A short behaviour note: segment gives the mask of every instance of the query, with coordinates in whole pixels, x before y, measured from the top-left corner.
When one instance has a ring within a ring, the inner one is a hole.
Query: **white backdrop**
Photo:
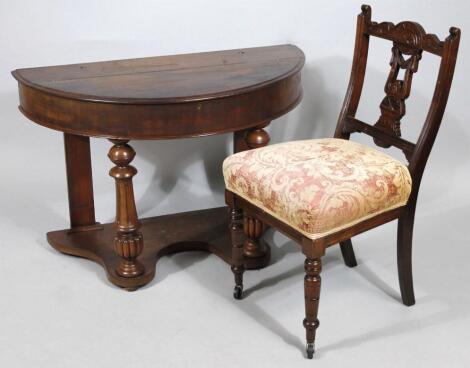
[[[0,0],[0,97],[2,177],[0,184],[0,269],[4,270],[0,285],[0,322],[0,359],[14,359],[13,353],[26,343],[32,351],[19,361],[59,364],[53,357],[44,358],[40,353],[58,347],[67,352],[66,344],[41,345],[39,331],[31,330],[26,337],[17,330],[15,313],[29,314],[33,299],[48,320],[58,317],[46,313],[49,303],[37,301],[58,294],[58,300],[79,294],[74,286],[94,297],[114,291],[108,305],[111,311],[123,296],[107,284],[97,266],[53,255],[43,239],[46,231],[68,227],[67,200],[62,135],[29,122],[17,109],[17,86],[9,71],[19,68],[291,43],[300,47],[307,56],[303,72],[304,100],[296,110],[273,122],[269,130],[273,142],[332,136],[348,81],[354,41],[356,16],[360,11],[361,1],[258,0],[240,1],[201,0],[185,1]],[[460,293],[467,293],[469,272],[465,270],[469,242],[465,234],[470,206],[469,181],[470,113],[467,90],[470,85],[469,62],[470,2],[463,0],[376,1],[371,1],[373,20],[401,21],[406,19],[420,22],[428,32],[435,33],[442,39],[447,37],[450,25],[462,28],[462,41],[452,89],[444,120],[426,171],[418,204],[415,257],[422,260],[416,275],[419,304],[420,282],[426,284],[420,295],[441,295],[443,302]],[[230,135],[209,138],[132,143],[138,154],[133,164],[140,170],[134,181],[139,215],[144,216],[223,205],[223,184],[220,172],[221,161],[230,151]],[[437,58],[426,53],[415,78],[402,127],[404,138],[415,139],[425,117],[437,74]],[[390,55],[390,44],[384,41],[373,41],[365,89],[358,115],[364,121],[374,122],[378,117]],[[96,139],[92,143],[95,202],[98,222],[110,222],[114,215],[114,183],[107,173],[111,165],[106,156],[111,143]],[[396,291],[393,251],[394,227],[387,225],[373,234],[362,236],[364,259],[375,256],[392,276],[388,287]],[[298,283],[291,284],[297,299],[287,331],[303,340],[302,319],[301,269],[294,268]],[[283,333],[268,327],[271,320],[251,310],[252,319],[265,321],[267,345],[263,345],[267,365],[272,366],[282,358],[270,361],[270,348],[280,351],[283,341],[269,336]],[[341,336],[348,328],[346,318],[329,341],[326,332],[330,326],[322,322],[321,334],[332,348],[324,360],[341,358]],[[462,311],[469,308],[469,297],[462,297],[447,309],[448,315],[437,315],[437,319],[452,315],[461,317],[454,324],[467,323],[467,329],[451,331],[468,335],[469,316]],[[231,274],[212,258],[203,268],[215,267],[226,280],[223,288],[209,288],[208,295],[226,291],[225,303],[230,306]],[[429,333],[427,342],[434,350],[433,361],[446,362],[440,326]],[[174,294],[154,287],[154,283],[131,302],[127,296],[125,304],[154,299],[155,303]],[[223,361],[222,346],[216,345],[201,355],[201,366]],[[93,351],[94,363],[104,351],[131,365],[132,361],[120,349],[108,350],[100,345],[101,350]],[[373,338],[381,336],[380,329],[360,344],[353,341],[347,352],[354,354],[354,346],[361,345],[367,355]],[[303,364],[300,341],[291,353],[286,350],[283,356]],[[141,341],[147,362],[158,362],[163,357],[152,354],[153,347]],[[198,339],[182,328],[176,343],[185,345]],[[183,365],[184,359],[169,347],[165,352],[175,366]],[[175,288],[192,288],[190,277],[183,282],[173,280]],[[287,243],[281,235],[270,234],[276,244]],[[69,285],[60,273],[67,273],[78,285]],[[332,262],[340,271],[338,253],[334,250]],[[383,340],[373,350],[385,356]],[[81,340],[90,328],[75,337],[79,352]],[[134,314],[129,311],[127,328],[132,330]],[[430,281],[433,277],[446,280],[437,286]],[[247,363],[254,352],[245,346]],[[168,301],[168,321],[172,318],[172,303]],[[232,356],[234,366],[241,362],[237,353]],[[162,261],[166,268],[177,267],[170,261]],[[387,247],[373,247],[386,238]],[[192,320],[187,309],[188,320],[180,323],[186,327]],[[301,259],[292,257],[292,265],[300,265]],[[58,326],[53,335],[58,339],[62,332]],[[223,310],[219,310],[219,319],[227,320]],[[463,358],[461,351],[457,349],[456,360]],[[154,325],[150,334],[163,327]],[[30,289],[36,290],[41,283],[37,297]],[[169,330],[156,339],[171,335]],[[80,357],[88,364],[87,353]],[[273,301],[268,292],[263,298]],[[422,341],[423,336],[417,334],[416,341]],[[262,281],[264,276],[261,271],[257,277]],[[250,329],[248,324],[238,334]],[[40,282],[37,275],[48,278]],[[82,285],[84,277],[90,283]],[[389,346],[385,349],[393,356]]]

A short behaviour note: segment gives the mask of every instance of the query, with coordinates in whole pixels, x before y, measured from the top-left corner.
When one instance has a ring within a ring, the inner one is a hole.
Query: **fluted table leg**
[[[244,231],[246,238],[244,242],[243,251],[243,255],[248,258],[257,258],[265,256],[266,249],[260,241],[260,239],[264,232],[264,224],[256,218],[245,214],[244,221]]]
[[[247,264],[247,268],[252,268],[250,265],[253,264],[255,265],[261,263],[258,260],[266,258],[268,249],[260,239],[266,229],[265,225],[255,217],[249,215],[245,215],[244,222],[244,231],[246,238],[243,248],[243,254]],[[269,143],[270,139],[269,135],[263,128],[269,124],[267,123],[246,132],[245,139],[245,144],[247,149],[252,149],[264,147]],[[258,268],[255,266],[253,268]]]
[[[138,221],[133,189],[132,178],[136,175],[137,171],[134,167],[129,165],[135,156],[135,150],[129,145],[127,140],[110,140],[114,145],[110,150],[108,156],[115,165],[108,173],[116,180],[116,217],[115,224],[117,233],[114,239],[114,249],[121,259],[115,271],[119,276],[127,278],[136,277],[144,273],[144,266],[137,259],[143,249],[143,237],[139,230],[141,226],[139,219]]]

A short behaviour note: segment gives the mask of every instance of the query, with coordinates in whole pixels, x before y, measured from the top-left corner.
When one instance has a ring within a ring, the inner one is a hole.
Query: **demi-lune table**
[[[231,243],[229,237],[227,208],[223,207],[161,216],[139,220],[135,203],[132,180],[138,171],[130,164],[136,153],[129,144],[129,140],[155,140],[205,136],[233,132],[234,152],[265,146],[269,141],[269,136],[264,129],[270,122],[291,110],[300,102],[302,96],[301,77],[304,55],[300,49],[292,45],[275,46],[69,65],[14,70],[12,74],[18,82],[20,103],[19,108],[28,119],[43,126],[63,132],[64,138],[71,229],[49,232],[47,236],[49,243],[60,252],[96,261],[104,267],[111,282],[128,290],[134,290],[153,280],[157,259],[165,254],[190,250],[204,250],[212,252],[227,262],[231,263]],[[89,137],[107,138],[113,143],[108,155],[115,165],[108,173],[115,179],[116,193],[116,221],[110,224],[99,224],[95,218],[90,147]],[[243,244],[246,269],[256,269],[268,265],[270,254],[269,247],[260,240],[265,226],[255,218],[245,217],[244,226],[251,239]]]

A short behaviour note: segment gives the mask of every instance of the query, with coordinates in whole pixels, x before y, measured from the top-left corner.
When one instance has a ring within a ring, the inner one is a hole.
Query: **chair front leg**
[[[321,284],[321,279],[320,275],[322,267],[321,258],[307,258],[304,265],[306,274],[304,279],[305,307],[306,317],[303,322],[303,324],[306,330],[306,337],[307,343],[306,347],[307,357],[311,360],[313,357],[315,348],[314,346],[316,330],[319,326],[319,321],[317,317],[318,313]]]
[[[243,213],[241,209],[235,208],[230,208],[230,230],[232,246],[232,260],[231,269],[234,275],[235,281],[235,285],[233,295],[235,299],[242,299],[243,285],[244,262],[243,249],[244,238],[243,233]]]

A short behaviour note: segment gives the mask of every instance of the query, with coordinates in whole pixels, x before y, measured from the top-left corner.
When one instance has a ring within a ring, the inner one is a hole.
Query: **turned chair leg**
[[[412,267],[412,240],[414,220],[414,211],[410,211],[409,213],[405,213],[398,221],[397,246],[397,257],[399,281],[401,294],[404,305],[410,306],[415,304],[415,300],[413,284]]]
[[[315,345],[314,347],[316,330],[319,326],[319,321],[317,317],[318,313],[321,284],[321,278],[320,276],[322,265],[320,258],[314,259],[307,258],[304,265],[306,274],[304,281],[305,305],[306,317],[303,322],[303,324],[306,330],[306,340],[307,342],[306,347],[307,357],[312,360],[315,349]]]
[[[232,260],[231,269],[234,275],[235,283],[233,294],[235,299],[242,299],[243,287],[244,260],[243,251],[243,213],[241,209],[235,208],[230,208],[230,231],[232,246]]]
[[[340,247],[343,259],[345,264],[349,267],[353,267],[357,266],[357,263],[354,251],[352,244],[351,239],[348,239],[340,243]]]

